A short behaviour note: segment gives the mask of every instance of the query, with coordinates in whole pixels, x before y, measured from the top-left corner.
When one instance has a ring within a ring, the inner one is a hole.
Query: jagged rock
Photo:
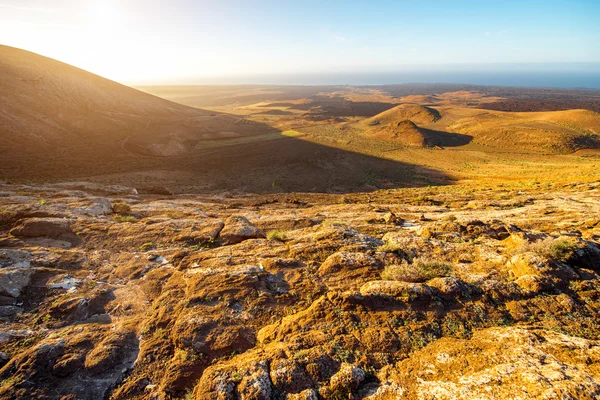
[[[225,221],[225,225],[220,233],[220,237],[226,242],[232,244],[238,243],[250,239],[265,238],[266,236],[264,232],[255,226],[246,218],[242,216],[231,216]]]

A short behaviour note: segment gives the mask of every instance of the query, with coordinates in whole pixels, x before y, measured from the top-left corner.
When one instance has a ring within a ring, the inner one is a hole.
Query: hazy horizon
[[[600,88],[600,30],[597,23],[600,16],[600,3],[591,1],[510,1],[494,4],[466,0],[420,3],[405,1],[353,2],[278,2],[263,0],[251,3],[231,0],[222,2],[174,0],[167,3],[136,0],[59,0],[51,2],[39,0],[0,0],[0,43],[35,52],[73,65],[105,77],[128,84],[218,83],[381,84],[412,82],[437,82]],[[518,73],[505,65],[528,66],[527,71]]]

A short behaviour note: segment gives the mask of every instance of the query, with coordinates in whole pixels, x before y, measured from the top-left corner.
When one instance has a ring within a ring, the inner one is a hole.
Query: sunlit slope
[[[402,104],[392,108],[365,120],[364,123],[368,125],[385,125],[394,122],[399,122],[405,120],[409,120],[417,124],[429,124],[434,122],[440,118],[440,116],[437,110],[427,107],[415,104]]]
[[[200,140],[255,134],[260,131],[255,124],[240,123],[239,118],[187,107],[139,91],[52,59],[12,47],[0,46],[0,136],[3,161],[27,165],[38,159],[49,160],[56,157],[77,160],[104,161],[139,153],[152,156],[167,156],[185,153],[197,145]]]
[[[448,130],[455,132],[473,136],[473,143],[496,147],[556,153],[569,153],[580,149],[600,147],[600,114],[586,110],[575,110],[525,113],[497,112],[491,112],[484,110],[478,110],[474,115],[456,119],[448,123]]]

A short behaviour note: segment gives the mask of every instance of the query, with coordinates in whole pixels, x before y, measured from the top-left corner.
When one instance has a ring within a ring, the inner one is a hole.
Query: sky
[[[304,1],[238,0],[0,0],[0,43],[25,49],[60,60],[109,78],[128,84],[193,83],[213,79],[220,82],[243,81],[244,77],[301,76],[369,74],[388,74],[395,71],[421,71],[547,69],[559,71],[585,70],[591,72],[600,66],[600,0],[535,0],[473,1],[469,0],[411,1],[366,1],[308,0]]]

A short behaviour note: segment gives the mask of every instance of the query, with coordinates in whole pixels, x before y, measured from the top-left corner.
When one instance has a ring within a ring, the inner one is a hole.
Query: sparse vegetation
[[[135,223],[138,221],[136,217],[129,215],[117,215],[113,217],[113,219],[114,221],[120,223]]]
[[[452,269],[450,264],[444,261],[416,258],[410,263],[404,261],[400,264],[388,265],[381,274],[382,279],[409,282],[423,282],[438,277],[450,276]]]
[[[140,246],[140,251],[147,251],[154,248],[155,246],[156,245],[152,242],[146,242]]]
[[[287,239],[287,235],[286,232],[279,230],[272,230],[267,233],[267,239],[272,240],[274,240],[283,242]]]
[[[542,257],[558,261],[565,262],[571,258],[575,253],[576,251],[580,250],[583,246],[581,242],[575,238],[562,236],[557,238],[550,237],[534,242],[525,242],[520,246],[518,248],[516,252],[524,252],[531,251],[536,253]]]

